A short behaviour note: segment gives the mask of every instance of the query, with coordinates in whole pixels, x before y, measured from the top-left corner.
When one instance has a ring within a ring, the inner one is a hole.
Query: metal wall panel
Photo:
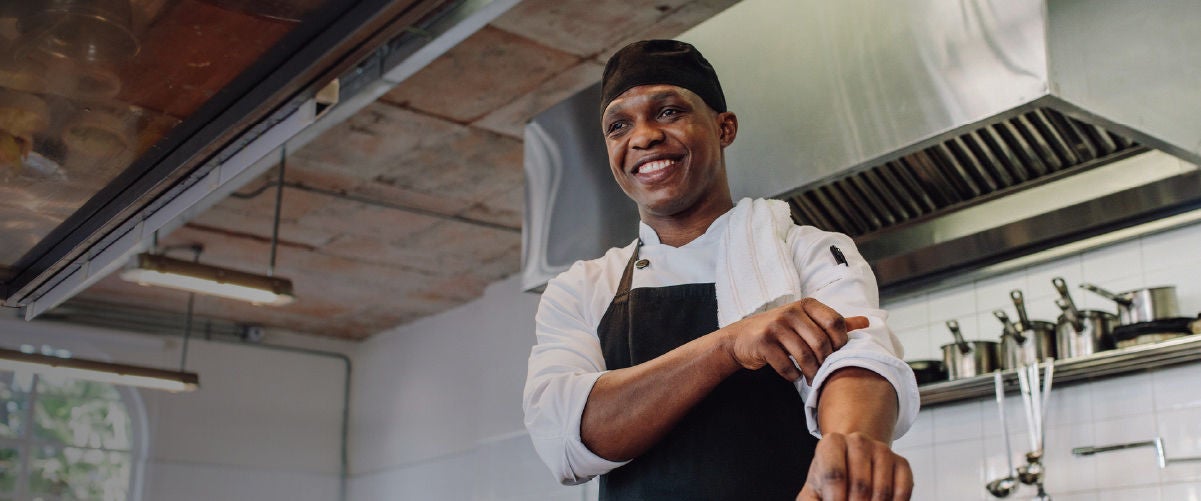
[[[757,0],[742,2],[680,37],[698,46],[718,71],[730,105],[740,118],[740,136],[726,152],[734,196],[778,196],[782,189],[804,186],[966,124],[977,122],[1047,94],[1043,6],[1038,0],[955,1],[940,0],[911,0],[895,1]]]
[[[1049,76],[1054,94],[1081,109],[1080,113],[1097,116],[1092,121],[1104,124],[1142,143],[1196,163],[1201,163],[1201,121],[1196,117],[1201,105],[1201,21],[1201,2],[1194,0],[1159,0],[1142,2],[1123,0],[1048,0],[1048,30]]]

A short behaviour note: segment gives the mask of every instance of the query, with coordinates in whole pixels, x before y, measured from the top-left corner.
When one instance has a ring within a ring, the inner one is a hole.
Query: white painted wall
[[[1164,437],[1169,457],[1201,456],[1201,362],[1120,377],[1054,388],[1048,417],[1046,465],[1049,491],[1056,501],[1103,500],[1201,500],[1201,463],[1171,465],[1162,471],[1157,468],[1152,449],[1137,449],[1082,458],[1070,456],[1072,447],[1133,442]],[[950,289],[935,290],[898,302],[884,305],[890,310],[890,323],[906,347],[907,359],[940,358],[939,346],[952,340],[943,322],[957,318],[967,339],[996,340],[1001,327],[990,311],[1003,306],[1014,316],[1007,292],[1017,287],[1024,290],[1032,320],[1054,320],[1058,315],[1051,277],[1065,277],[1080,308],[1115,310],[1112,303],[1075,287],[1084,280],[1115,291],[1175,284],[1183,315],[1201,313],[1201,224],[1120,243]],[[986,482],[1003,476],[1006,468],[997,407],[991,397],[922,411],[913,429],[895,445],[898,451],[912,461],[918,483],[914,499],[958,501],[994,499],[983,490]],[[1012,395],[1006,405],[1016,464],[1029,449],[1021,403]],[[1028,496],[1034,492],[1028,488],[1018,493]]]
[[[490,285],[482,298],[453,310],[377,335],[362,343],[357,351],[352,424],[352,479],[349,493],[352,500],[578,500],[595,495],[592,487],[560,487],[536,455],[522,424],[521,397],[529,351],[534,342],[534,316],[539,296],[520,292],[520,283],[516,277]]]
[[[233,500],[326,501],[338,498],[339,451],[344,368],[338,359],[193,339],[189,345],[187,368],[200,374],[201,389],[191,393],[175,394],[149,390],[134,390],[144,409],[142,432],[146,442],[141,499],[150,501]],[[75,356],[167,368],[177,368],[180,360],[180,339],[127,333],[41,321],[27,322],[14,319],[0,319],[0,347],[15,348],[23,344],[50,345],[71,350]],[[351,348],[352,343],[315,343],[326,350],[332,347]],[[295,336],[285,340],[273,339],[294,344],[314,344]]]

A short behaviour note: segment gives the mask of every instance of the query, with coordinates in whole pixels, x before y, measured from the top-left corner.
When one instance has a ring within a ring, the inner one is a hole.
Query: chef
[[[536,344],[531,351],[523,400],[525,423],[537,452],[562,484],[578,484],[600,475],[601,500],[642,500],[909,499],[913,478],[906,460],[891,451],[889,443],[907,430],[918,410],[918,395],[911,369],[900,360],[901,346],[886,326],[874,276],[848,236],[792,224],[784,202],[745,199],[735,204],[729,190],[723,152],[738,135],[738,118],[728,110],[715,70],[693,46],[673,40],[634,42],[611,57],[603,73],[601,126],[614,179],[639,208],[638,239],[597,259],[578,262],[548,283],[536,315]]]

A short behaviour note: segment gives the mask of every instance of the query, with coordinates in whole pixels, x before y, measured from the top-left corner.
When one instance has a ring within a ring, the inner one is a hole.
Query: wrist
[[[723,375],[729,375],[743,367],[735,354],[735,344],[734,333],[728,329],[722,328],[705,336],[712,344],[712,351],[719,369]]]

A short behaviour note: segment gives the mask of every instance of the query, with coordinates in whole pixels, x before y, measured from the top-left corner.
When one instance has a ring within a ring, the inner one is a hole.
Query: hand
[[[837,312],[815,299],[806,298],[792,303],[750,316],[721,329],[728,336],[726,346],[735,362],[747,369],[755,370],[770,364],[776,372],[789,381],[794,381],[803,375],[811,382],[825,358],[848,342],[848,332],[869,326],[868,318],[860,316],[844,318]],[[789,356],[797,362],[795,366]]]
[[[860,433],[843,434],[831,433],[825,435],[819,442],[804,485],[796,501],[847,501],[904,501],[910,499],[913,487],[912,472],[907,460],[891,451],[887,444]]]

